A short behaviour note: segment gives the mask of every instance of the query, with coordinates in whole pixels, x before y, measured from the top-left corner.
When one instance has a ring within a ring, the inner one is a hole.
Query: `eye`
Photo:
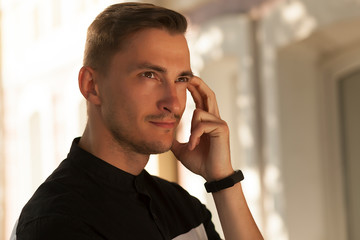
[[[141,74],[143,75],[141,76],[148,78],[154,79],[156,77],[154,72],[145,72]]]
[[[175,81],[178,82],[182,82],[186,83],[189,82],[189,78],[187,77],[180,77]]]

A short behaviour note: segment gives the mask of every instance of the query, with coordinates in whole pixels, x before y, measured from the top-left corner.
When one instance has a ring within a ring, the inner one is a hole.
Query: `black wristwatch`
[[[206,182],[205,185],[206,190],[208,193],[213,192],[217,192],[219,191],[233,186],[244,179],[244,176],[241,170],[236,170],[233,174],[228,177],[225,178],[217,181]]]

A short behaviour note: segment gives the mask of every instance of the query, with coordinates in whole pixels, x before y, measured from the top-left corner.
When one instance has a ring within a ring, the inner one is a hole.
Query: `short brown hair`
[[[166,30],[172,34],[185,34],[187,27],[187,22],[184,16],[172,10],[146,3],[122,3],[112,5],[107,8],[97,16],[88,29],[86,42],[83,62],[84,66],[89,66],[103,73],[106,72],[110,61],[114,54],[119,51],[124,44],[124,42],[130,35],[147,28],[157,28]]]

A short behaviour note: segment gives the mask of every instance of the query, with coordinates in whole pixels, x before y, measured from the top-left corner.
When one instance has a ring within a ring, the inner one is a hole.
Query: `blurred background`
[[[266,240],[360,240],[360,188],[356,187],[360,181],[360,107],[360,0],[154,0],[147,1],[179,11],[188,17],[190,25],[187,35],[191,52],[193,71],[205,80],[216,92],[222,117],[228,122],[231,132],[232,161],[235,168],[242,169],[245,175],[244,190],[252,212]],[[98,13],[110,4],[122,1],[96,0],[0,0],[0,239],[8,239],[21,210],[35,190],[67,155],[73,138],[81,135],[86,122],[85,103],[77,87],[77,74],[82,65],[82,58],[87,28]],[[152,156],[147,168],[149,172],[179,183],[208,206],[212,212],[217,230],[222,232],[211,195],[205,193],[202,179],[191,174],[180,165],[169,152],[158,156]],[[185,142],[189,136],[189,124],[194,103],[189,101],[180,129],[179,138]]]

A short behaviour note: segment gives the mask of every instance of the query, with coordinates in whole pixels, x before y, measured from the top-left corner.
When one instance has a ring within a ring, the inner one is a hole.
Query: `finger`
[[[206,133],[210,133],[209,128],[205,129],[204,130],[203,128],[204,132],[197,132],[205,126],[210,123],[215,127],[219,127],[223,125],[227,125],[224,121],[217,117],[201,109],[195,109],[194,112],[191,125],[191,135],[189,141],[189,143],[187,147],[191,150],[192,150],[200,143],[200,139],[203,134]]]
[[[220,116],[218,106],[216,99],[215,93],[207,86],[203,80],[198,77],[193,77],[191,81],[190,80],[190,85],[195,87],[193,90],[190,86],[189,90],[191,93],[191,90],[198,93],[196,93],[196,97],[199,98],[198,96],[200,95],[200,99],[197,99],[197,101],[201,101],[203,106],[205,107],[201,108],[216,116],[220,118]]]
[[[175,139],[174,138],[173,144],[171,148],[171,150],[177,159],[178,157],[179,159],[179,156],[182,150],[186,144],[185,143],[181,143],[179,142]]]
[[[193,113],[191,125],[191,129],[193,129],[198,123],[206,121],[213,122],[221,122],[222,120],[216,116],[204,110],[196,108]]]
[[[200,122],[202,123],[198,124],[196,128],[194,128],[192,132],[187,146],[189,150],[193,150],[200,144],[201,138],[204,134],[208,134],[209,138],[216,137],[220,137],[224,125],[218,122]]]
[[[206,107],[204,104],[204,102],[200,93],[196,88],[194,85],[189,84],[188,87],[189,92],[190,92],[195,103],[195,107],[203,110],[208,111],[207,105]]]
[[[201,85],[202,80],[197,77],[193,77],[188,86],[188,89],[191,93],[197,108],[204,109],[202,110],[209,111],[208,100],[206,96],[200,88],[200,83]]]

